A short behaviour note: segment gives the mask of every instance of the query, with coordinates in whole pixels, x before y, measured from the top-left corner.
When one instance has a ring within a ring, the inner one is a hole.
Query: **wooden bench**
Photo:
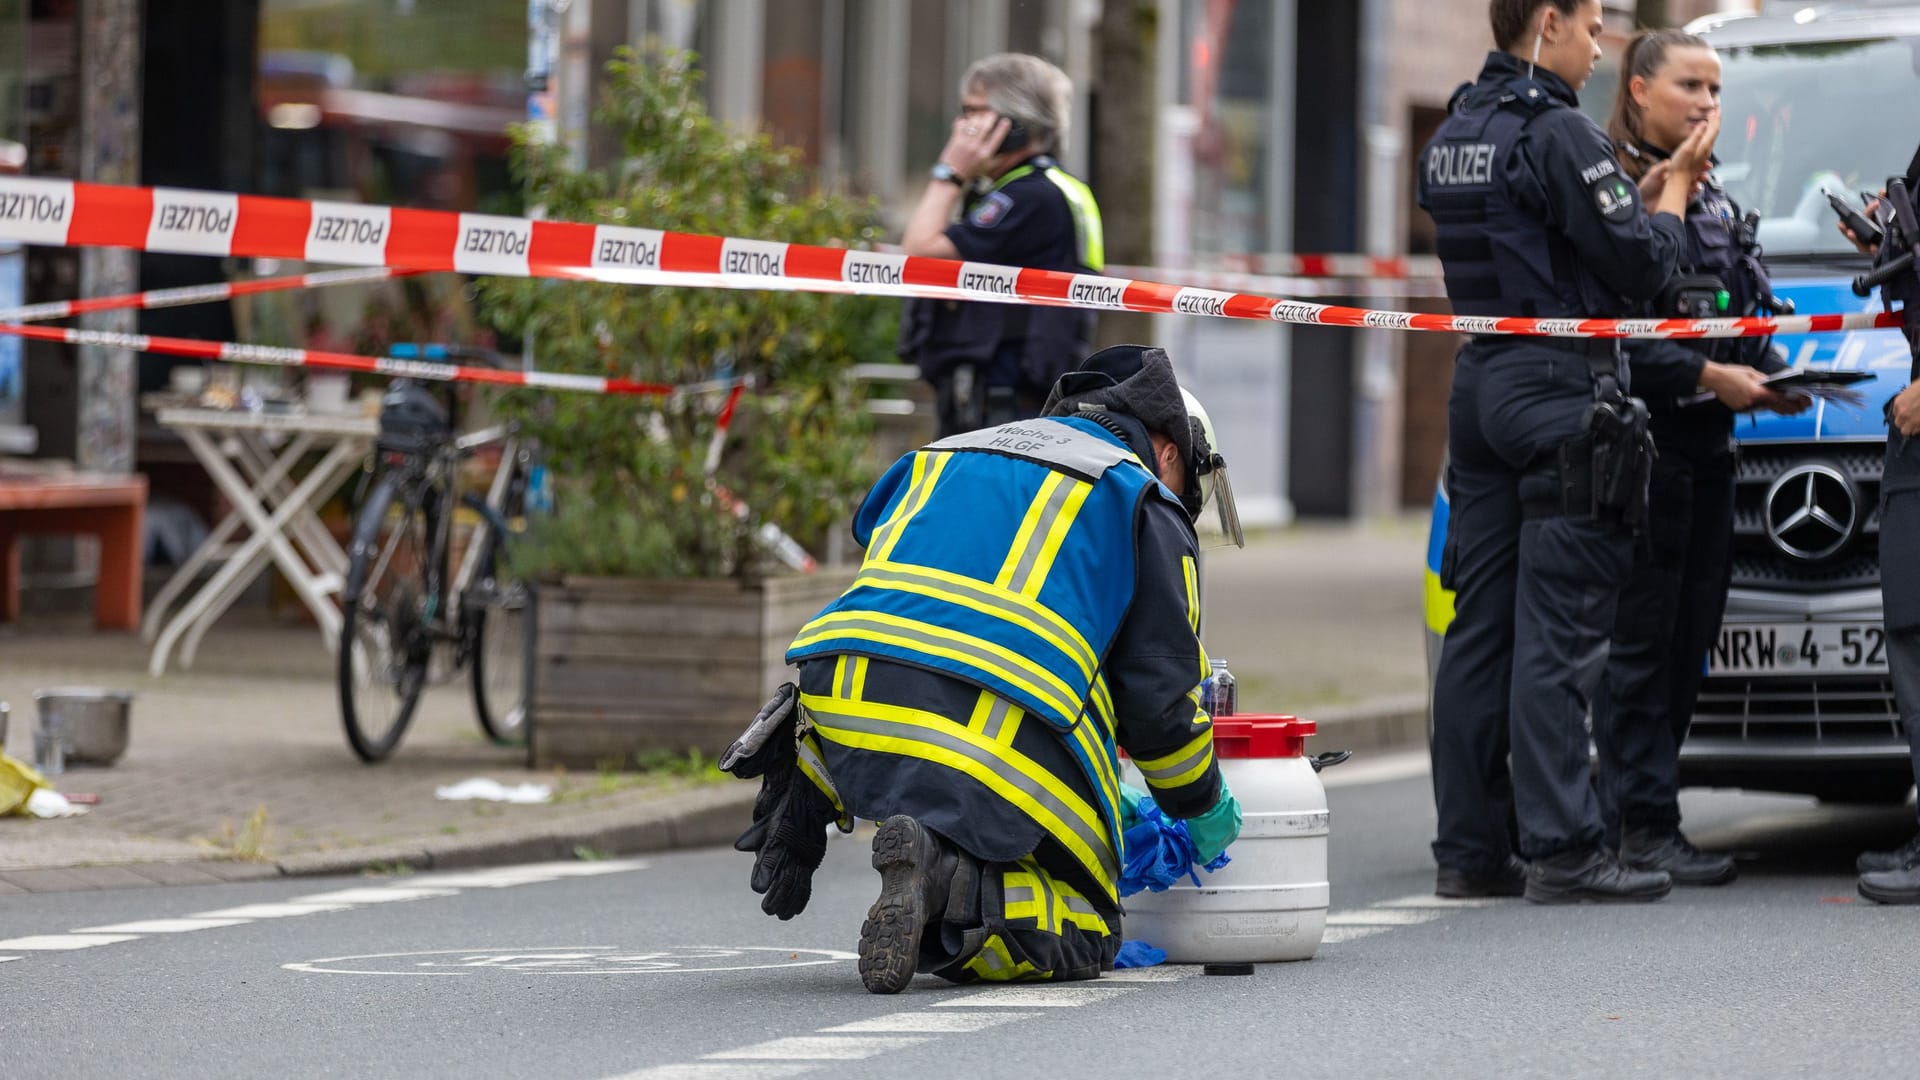
[[[148,486],[144,476],[83,473],[52,475],[21,475],[0,473],[0,622],[19,617],[20,561],[17,538],[25,534],[95,535],[100,539],[101,549],[95,599],[95,621],[97,629],[136,630],[140,621],[142,573],[144,551],[142,521]]]

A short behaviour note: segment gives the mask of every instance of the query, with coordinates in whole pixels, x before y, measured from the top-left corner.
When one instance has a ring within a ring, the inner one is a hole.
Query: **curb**
[[[0,871],[0,895],[270,880],[282,878],[357,874],[373,869],[446,870],[575,859],[577,847],[588,847],[610,855],[630,855],[731,843],[749,824],[758,785],[732,783],[678,793],[673,799],[627,808],[583,814],[563,822],[532,823],[477,837],[445,837],[302,854],[262,863],[192,860]]]
[[[1299,718],[1314,721],[1317,726],[1316,742],[1309,746],[1314,751],[1341,749],[1374,752],[1425,750],[1428,744],[1427,726],[1428,706],[1426,694],[1418,693],[1354,704],[1302,709]]]

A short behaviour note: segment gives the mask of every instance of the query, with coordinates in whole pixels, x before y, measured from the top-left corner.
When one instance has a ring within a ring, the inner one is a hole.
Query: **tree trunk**
[[[1670,25],[1669,8],[1668,0],[1635,0],[1635,22],[1637,28],[1663,28]]]
[[[1155,0],[1104,0],[1098,43],[1098,93],[1090,160],[1095,163],[1091,180],[1105,225],[1105,256],[1109,265],[1152,265],[1154,221],[1154,150],[1156,143],[1156,94],[1157,8]],[[1103,312],[1099,318],[1095,347],[1128,342],[1146,343],[1152,340],[1152,315],[1127,312]]]

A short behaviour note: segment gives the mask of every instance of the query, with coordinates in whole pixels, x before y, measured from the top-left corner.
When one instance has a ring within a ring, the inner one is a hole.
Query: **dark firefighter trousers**
[[[1093,979],[1111,968],[1120,944],[1118,911],[1081,866],[1038,824],[984,784],[950,750],[929,756],[914,752],[931,737],[952,746],[980,748],[991,742],[1003,765],[1024,774],[1048,773],[1071,798],[1093,806],[1089,785],[1059,738],[1041,720],[996,707],[996,697],[957,680],[878,661],[846,664],[837,680],[835,657],[803,663],[799,679],[804,702],[811,701],[809,746],[815,747],[844,811],[874,821],[898,814],[913,816],[973,859],[980,873],[961,875],[961,896],[950,896],[944,917],[923,934],[917,970],[962,983]],[[895,710],[862,709],[870,703],[917,711],[916,723],[937,725],[937,730],[889,721]]]

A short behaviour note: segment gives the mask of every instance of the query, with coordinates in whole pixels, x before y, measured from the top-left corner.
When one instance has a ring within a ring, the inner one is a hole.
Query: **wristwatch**
[[[959,172],[943,161],[937,161],[929,170],[930,175],[934,180],[947,182],[964,189],[969,182]]]

